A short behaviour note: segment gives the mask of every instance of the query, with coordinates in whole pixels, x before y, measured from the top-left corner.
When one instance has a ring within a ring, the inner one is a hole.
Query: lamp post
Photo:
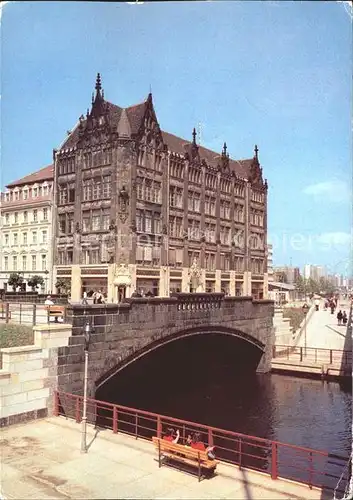
[[[84,352],[85,356],[84,371],[84,390],[83,409],[81,437],[81,453],[87,453],[87,445],[86,441],[87,431],[87,396],[88,374],[88,352],[90,340],[91,331],[91,327],[89,322],[87,321],[84,327]]]
[[[47,270],[45,270],[45,292],[47,295],[48,291],[48,277],[49,271]]]
[[[307,343],[307,325],[306,316],[308,312],[309,307],[306,301],[302,307],[304,312],[304,349],[305,356],[306,355]]]

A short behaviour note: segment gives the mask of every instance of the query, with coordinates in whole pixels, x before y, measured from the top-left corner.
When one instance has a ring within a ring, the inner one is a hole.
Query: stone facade
[[[118,302],[136,291],[166,297],[172,292],[224,292],[232,296],[251,296],[262,299],[267,296],[267,182],[263,179],[256,146],[253,158],[242,160],[230,159],[225,143],[222,152],[211,151],[197,144],[195,128],[190,142],[160,129],[154,108],[151,93],[143,103],[123,109],[105,100],[100,78],[98,74],[91,110],[83,115],[58,150],[54,150],[55,188],[55,275],[71,282],[71,299],[78,302],[85,292],[89,293],[101,289],[110,302]]]
[[[0,372],[0,423],[2,427],[9,425],[47,416],[53,414],[53,391],[57,388],[58,380],[57,375],[58,353],[59,348],[68,344],[68,340],[71,335],[71,326],[63,324],[51,324],[34,326],[35,345],[7,348],[1,349],[2,365]]]
[[[52,289],[52,207],[53,185],[53,166],[51,165],[6,186],[7,190],[1,194],[1,207],[0,230],[1,234],[0,243],[0,288],[7,288],[12,292],[12,288],[7,286],[7,280],[12,272],[21,272],[24,278],[24,284],[26,288],[28,279],[35,275],[42,276],[44,283],[40,290],[42,293],[46,293]]]
[[[274,334],[272,325],[274,308],[271,301],[248,298],[225,297],[221,294],[177,294],[169,298],[144,298],[128,299],[127,303],[118,305],[94,306],[73,306],[68,314],[73,324],[72,336],[67,347],[58,349],[58,390],[76,394],[82,394],[84,372],[83,327],[88,320],[93,328],[92,338],[89,350],[89,396],[94,397],[97,388],[122,368],[166,342],[189,335],[215,333],[233,335],[251,343],[263,353],[257,371],[266,372],[270,370]]]

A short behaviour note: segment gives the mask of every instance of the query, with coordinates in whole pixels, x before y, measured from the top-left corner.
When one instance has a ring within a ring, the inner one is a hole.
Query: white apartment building
[[[38,290],[41,294],[52,290],[52,206],[53,184],[53,165],[49,165],[36,172],[7,185],[5,192],[1,194],[0,221],[0,288],[12,290],[7,284],[10,274],[14,272],[22,272],[27,291],[31,289],[26,284],[33,275],[43,276],[44,280],[44,286]]]
[[[272,244],[268,244],[267,247],[267,266],[268,278],[268,282],[273,282],[274,280],[273,258],[273,246]]]

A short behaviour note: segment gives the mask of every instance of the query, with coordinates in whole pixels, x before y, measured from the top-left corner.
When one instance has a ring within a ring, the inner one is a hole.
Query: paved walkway
[[[107,499],[149,498],[154,499],[244,499],[289,500],[331,499],[333,494],[327,495],[316,489],[311,490],[306,486],[282,480],[273,480],[267,475],[245,470],[239,471],[238,467],[221,464],[217,468],[218,474],[211,479],[198,482],[198,478],[167,467],[158,468],[155,450],[150,442],[118,434],[114,435],[111,431],[97,431],[89,426],[88,435],[89,450],[87,454],[80,454],[80,425],[61,417],[54,417],[4,429],[2,433],[1,448],[1,480],[2,492],[6,499]]]
[[[351,341],[351,335],[347,326],[338,326],[336,317],[338,310],[346,311],[347,315],[349,316],[350,307],[348,302],[342,301],[333,315],[331,314],[330,310],[323,311],[324,303],[322,300],[321,302],[319,311],[315,311],[308,322],[307,326],[306,341],[307,347],[321,348],[342,350],[352,348]],[[305,344],[305,336],[303,332],[297,345],[303,347]]]

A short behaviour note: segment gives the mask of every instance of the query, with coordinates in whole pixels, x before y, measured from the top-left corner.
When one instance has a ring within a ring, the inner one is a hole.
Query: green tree
[[[36,291],[36,288],[39,286],[44,286],[44,279],[43,277],[38,275],[34,275],[28,280],[28,284],[32,289],[32,291]]]
[[[17,288],[19,288],[23,283],[24,279],[21,273],[11,273],[8,280],[8,285],[12,287],[13,291],[16,292]]]
[[[316,294],[320,292],[320,287],[319,283],[315,280],[311,278],[310,277],[307,281],[306,288],[308,293],[311,294]]]
[[[56,288],[58,289],[59,293],[65,294],[69,292],[71,287],[70,280],[66,278],[58,278],[55,284]]]
[[[295,283],[296,291],[297,291],[299,295],[305,295],[306,291],[306,281],[307,281],[304,277],[300,275],[296,280]]]

